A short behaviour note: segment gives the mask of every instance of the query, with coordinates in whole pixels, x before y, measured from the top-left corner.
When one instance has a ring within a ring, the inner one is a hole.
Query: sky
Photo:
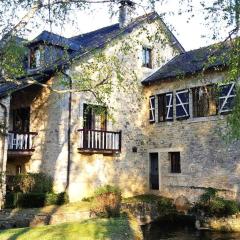
[[[180,5],[180,1],[174,0],[170,0],[165,3],[161,4],[159,3],[155,5],[157,11],[160,15],[164,13],[163,20],[170,28],[184,48],[187,50],[195,49],[200,47],[209,45],[217,41],[221,40],[227,36],[228,30],[224,26],[220,27],[220,31],[219,39],[215,40],[212,39],[212,33],[209,25],[206,25],[206,21],[204,19],[206,12],[204,12],[200,4],[200,0],[193,0],[193,11],[189,15],[183,11],[188,9],[187,6]],[[113,24],[118,22],[118,15],[111,17],[107,6],[102,6],[95,4],[90,10],[86,11],[75,11],[71,14],[74,24],[70,22],[64,24],[64,27],[53,27],[53,32],[64,36],[65,37],[70,37],[94,30],[99,28]],[[38,35],[42,30],[50,30],[49,23],[32,31],[32,32],[27,38],[32,39]],[[136,16],[144,14],[145,12],[142,7],[138,7],[136,11]],[[215,0],[206,0],[209,5]],[[182,14],[178,15],[180,7],[182,10]],[[196,16],[191,17],[192,13]],[[203,37],[204,34],[208,37]],[[221,23],[218,24],[221,26]],[[190,15],[190,21],[189,20]]]

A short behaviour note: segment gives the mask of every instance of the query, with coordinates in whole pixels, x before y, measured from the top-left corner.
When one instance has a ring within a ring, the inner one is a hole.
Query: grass
[[[138,229],[135,223],[130,220],[125,216],[119,218],[101,219],[94,219],[81,222],[67,223],[62,224],[39,227],[31,228],[23,228],[0,231],[0,240],[58,240],[92,240],[99,239],[120,240],[137,239],[141,239],[141,234]]]

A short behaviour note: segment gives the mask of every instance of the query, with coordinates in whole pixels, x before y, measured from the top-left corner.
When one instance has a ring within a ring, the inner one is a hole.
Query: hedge
[[[65,204],[69,202],[67,194],[64,192],[58,194],[52,193],[23,193],[20,192],[16,193],[7,193],[6,195],[5,204],[5,208],[35,208],[47,206],[52,205],[61,205]]]

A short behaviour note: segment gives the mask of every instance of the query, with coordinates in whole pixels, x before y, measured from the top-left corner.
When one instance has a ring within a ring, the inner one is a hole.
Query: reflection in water
[[[195,230],[193,226],[177,226],[173,224],[164,225],[160,223],[154,223],[142,227],[143,232],[145,240],[240,240],[240,233],[221,233],[206,231],[199,231]]]

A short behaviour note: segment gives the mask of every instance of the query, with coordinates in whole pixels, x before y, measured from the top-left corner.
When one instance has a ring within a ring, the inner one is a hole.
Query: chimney
[[[119,11],[119,24],[120,28],[122,28],[128,25],[131,21],[131,14],[132,16],[134,9],[134,5],[136,4],[130,0],[122,0],[118,2],[120,3]]]

